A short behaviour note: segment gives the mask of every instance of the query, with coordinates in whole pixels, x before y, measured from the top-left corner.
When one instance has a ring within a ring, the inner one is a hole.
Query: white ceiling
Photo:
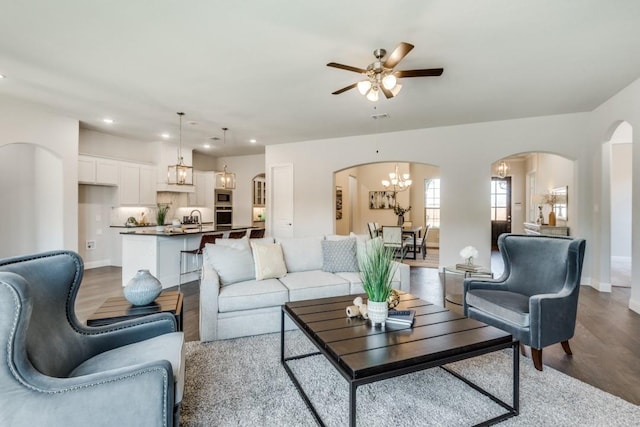
[[[182,143],[216,156],[262,153],[265,145],[409,129],[591,110],[640,76],[640,0],[517,0],[315,1],[113,0],[109,1],[57,0],[2,1],[0,16],[0,73],[8,77],[0,81],[0,93],[38,102],[81,121],[82,127],[147,141],[159,140],[162,132],[178,133],[177,110],[186,112]],[[417,46],[395,69],[444,67],[443,76],[403,79],[404,90],[394,99],[370,103],[354,89],[336,97],[330,93],[358,80],[358,74],[325,66],[332,61],[364,68],[373,61],[372,51],[378,47],[390,51],[402,40]],[[223,137],[222,127],[229,127],[225,144],[220,140],[208,151],[199,148],[213,136]],[[371,114],[389,113],[390,119],[373,121]],[[111,126],[100,122],[106,115],[116,120]]]

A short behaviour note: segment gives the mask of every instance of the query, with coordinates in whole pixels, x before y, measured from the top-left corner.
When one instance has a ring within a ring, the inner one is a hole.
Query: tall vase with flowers
[[[398,220],[397,225],[402,226],[404,223],[404,215],[411,210],[411,205],[406,208],[401,207],[399,203],[396,203],[394,207],[394,213],[398,216]]]
[[[558,203],[558,195],[552,192],[550,192],[542,195],[542,200],[544,204],[550,205],[550,211],[548,215],[548,226],[556,226],[556,222],[555,207],[556,203]]]

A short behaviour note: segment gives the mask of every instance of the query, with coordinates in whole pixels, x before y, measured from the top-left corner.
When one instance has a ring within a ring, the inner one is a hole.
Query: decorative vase
[[[149,304],[155,300],[162,291],[162,286],[159,280],[150,273],[149,270],[138,270],[134,277],[128,282],[123,291],[126,299],[132,304],[138,306]]]
[[[552,209],[549,213],[548,218],[548,225],[551,226],[556,226],[556,216],[554,210],[553,212],[553,207]]]
[[[164,225],[156,225],[155,231],[156,230],[158,232],[163,232],[164,230]]]
[[[466,258],[466,265],[472,267],[473,265],[473,257],[470,257]]]
[[[397,224],[398,226],[402,226],[404,223],[404,216],[402,215],[398,215],[398,219]]]
[[[388,317],[388,301],[376,302],[369,300],[367,304],[367,308],[368,316],[371,322],[372,326],[374,326],[377,324],[385,325],[386,318]]]
[[[544,219],[542,211],[542,206],[538,206],[539,212],[537,220],[537,224],[541,225],[544,223]]]

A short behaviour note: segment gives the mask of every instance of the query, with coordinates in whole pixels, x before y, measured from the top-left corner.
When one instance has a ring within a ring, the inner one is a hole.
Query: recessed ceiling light
[[[255,143],[258,141],[255,139],[250,139],[249,142],[251,143]]]
[[[165,139],[166,139],[170,138],[170,134],[168,133],[162,133],[160,136]]]
[[[0,79],[2,79],[6,78],[6,76],[2,74],[0,74]]]
[[[211,145],[209,144],[203,144],[203,146],[206,150],[207,149],[211,148]]]
[[[103,122],[109,124],[113,124],[114,122],[114,120],[110,118],[105,118],[104,117]]]

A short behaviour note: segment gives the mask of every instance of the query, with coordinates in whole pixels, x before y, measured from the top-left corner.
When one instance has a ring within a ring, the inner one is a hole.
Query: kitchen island
[[[199,279],[196,271],[199,265],[195,256],[185,256],[183,260],[182,272],[194,271],[181,277],[180,264],[181,251],[197,249],[203,234],[224,233],[222,237],[227,237],[230,231],[247,230],[254,227],[237,227],[218,229],[212,226],[205,226],[201,228],[185,228],[166,226],[163,232],[149,228],[129,229],[120,233],[122,237],[122,286],[125,286],[138,270],[145,269],[161,281],[163,289],[178,286],[179,282],[185,283]]]

